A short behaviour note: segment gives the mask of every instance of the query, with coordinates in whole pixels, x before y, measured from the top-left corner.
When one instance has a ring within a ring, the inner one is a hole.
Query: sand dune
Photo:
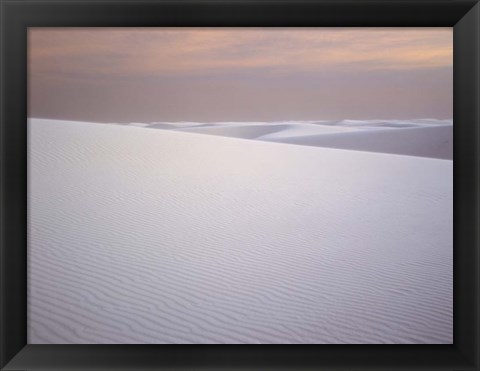
[[[33,119],[29,121],[29,252],[28,343],[317,343],[452,343],[452,162],[436,159],[285,144],[120,125],[104,125]]]
[[[326,121],[322,121],[316,122],[319,124],[340,127],[338,126],[355,127],[374,128],[376,127],[385,128],[387,127],[396,128],[419,127],[428,126],[451,125],[453,121],[449,120],[429,119],[416,119],[412,120],[342,120]]]
[[[177,130],[186,131],[194,133],[216,135],[240,138],[249,139],[262,139],[266,137],[271,138],[281,138],[295,136],[309,136],[323,134],[339,133],[357,131],[358,129],[343,127],[326,126],[322,125],[308,124],[263,123],[254,125],[246,123],[237,123],[235,124],[212,124],[193,127],[176,129]]]
[[[211,125],[205,125],[203,126],[198,126],[189,128],[185,128],[175,129],[178,131],[184,131],[194,133],[216,135],[224,136],[247,139],[256,139],[261,136],[273,133],[283,129],[283,125],[231,125],[227,126]]]
[[[168,123],[158,123],[144,124],[147,128],[152,128],[183,131],[202,134],[216,135],[247,139],[251,139],[293,144],[354,150],[397,154],[445,159],[453,159],[453,128],[451,120],[417,119],[419,120],[357,120],[294,122],[250,123],[246,122],[228,123]]]
[[[281,137],[273,135],[266,135],[256,138],[262,140],[273,141],[285,143],[347,149],[361,151],[367,151],[398,154],[445,159],[453,159],[453,126],[449,125],[447,126],[440,126],[405,128],[390,130],[358,131],[345,133],[323,134],[297,136],[295,135],[285,135]]]
[[[182,123],[158,123],[144,124],[147,128],[165,129],[191,132],[194,133],[215,135],[249,139],[258,139],[267,134],[282,137],[296,135],[310,135],[356,131],[362,128],[353,128],[341,126],[325,125],[321,125],[310,123],[306,123],[296,122],[292,123],[286,122],[241,122],[221,123],[198,123],[190,125],[186,125]],[[135,124],[130,124],[133,126],[139,126]]]

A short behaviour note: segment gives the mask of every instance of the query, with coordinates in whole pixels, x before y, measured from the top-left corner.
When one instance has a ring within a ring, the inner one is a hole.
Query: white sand
[[[29,124],[29,317],[28,343],[428,343],[452,343],[452,161],[418,157],[285,144],[120,125],[105,125],[30,119]]]
[[[418,120],[359,120],[284,122],[260,123],[163,123],[141,124],[149,128],[166,129],[247,139],[253,139],[301,145],[315,146],[406,155],[447,159],[453,159],[453,126],[451,120],[420,119]]]
[[[453,159],[453,125],[446,126],[414,127],[395,129],[390,129],[346,132],[329,134],[299,135],[285,133],[283,136],[273,135],[265,135],[257,138],[263,140],[295,144],[336,148],[363,151],[367,151],[398,154],[446,159]]]

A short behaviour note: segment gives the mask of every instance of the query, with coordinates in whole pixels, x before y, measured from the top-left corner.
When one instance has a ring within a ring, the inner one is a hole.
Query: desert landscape
[[[248,344],[266,343],[307,344],[451,344],[453,340],[453,202],[452,119],[243,122],[161,122],[112,124],[30,118],[29,125],[28,343],[33,344],[121,344],[209,343]]]

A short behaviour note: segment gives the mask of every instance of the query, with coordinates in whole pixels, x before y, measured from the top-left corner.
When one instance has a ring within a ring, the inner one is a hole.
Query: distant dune
[[[355,132],[327,134],[319,134],[307,136],[285,135],[285,137],[280,137],[272,135],[265,135],[257,138],[263,140],[294,144],[336,148],[364,151],[378,152],[445,159],[453,159],[453,126],[448,126],[413,127],[390,130],[386,129],[382,130],[356,131]]]
[[[186,125],[182,123],[155,123],[146,125],[146,127],[153,128],[186,131],[194,133],[207,134],[301,145],[346,149],[351,150],[377,152],[446,159],[453,159],[453,126],[450,120],[421,119],[417,120],[356,120],[297,122],[249,123],[199,123]]]
[[[341,133],[355,131],[359,130],[357,129],[310,124],[265,123],[252,125],[244,123],[239,123],[235,124],[207,124],[191,127],[175,128],[175,130],[195,133],[216,135],[240,138],[249,139],[279,138],[298,136],[309,136],[322,134]],[[159,126],[148,126],[157,128]],[[167,126],[162,128],[168,128]]]
[[[276,123],[264,131],[259,123],[235,129],[208,129],[250,138],[259,133],[259,141],[225,136],[203,135],[177,130],[181,126],[197,126],[183,123],[171,129],[152,130],[147,126],[175,124],[155,123],[141,127],[29,119],[28,342],[32,344],[255,343],[336,344],[418,343],[451,344],[453,340],[452,303],[453,240],[452,161],[412,156],[449,156],[438,148],[419,149],[429,136],[448,136],[449,125],[416,128],[358,129],[333,127],[339,135],[328,131],[327,125],[307,123],[309,134],[287,123]],[[405,149],[396,140],[409,143],[409,156],[370,152],[387,147]],[[350,148],[355,147],[356,151],[316,146],[327,141]],[[274,140],[304,143],[311,141],[310,146],[268,142]],[[374,133],[376,139],[362,140]]]

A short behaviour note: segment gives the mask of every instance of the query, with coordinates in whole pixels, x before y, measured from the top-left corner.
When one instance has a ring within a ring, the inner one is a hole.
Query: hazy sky
[[[109,122],[195,121],[263,121],[286,120],[452,118],[453,74],[452,62],[453,32],[450,28],[29,28],[29,117]]]

